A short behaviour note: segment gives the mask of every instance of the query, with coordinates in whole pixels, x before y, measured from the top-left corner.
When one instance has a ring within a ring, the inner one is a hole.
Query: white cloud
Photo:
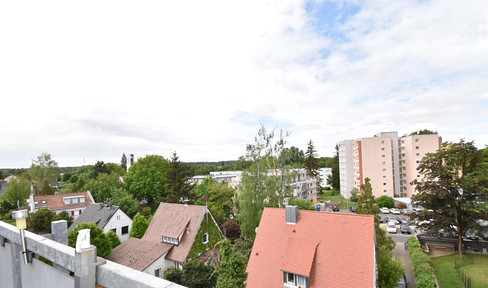
[[[374,135],[382,131],[397,131],[402,134],[422,129],[437,130],[445,140],[457,141],[462,137],[474,141],[480,148],[488,144],[487,127],[488,25],[488,4],[483,1],[472,2],[468,5],[454,1],[328,1],[304,2],[299,0],[281,1],[257,1],[224,1],[146,1],[141,3],[130,1],[88,1],[78,2],[54,1],[6,2],[0,4],[0,36],[4,44],[0,46],[0,91],[2,101],[1,119],[4,136],[0,142],[0,167],[27,167],[36,156],[47,150],[63,166],[104,161],[118,162],[122,153],[135,153],[138,158],[151,153],[168,157],[176,150],[183,161],[211,161],[236,159],[245,153],[245,144],[252,142],[261,123],[269,127],[291,131],[288,143],[304,149],[309,138],[313,140],[320,155],[331,156],[337,141]]]

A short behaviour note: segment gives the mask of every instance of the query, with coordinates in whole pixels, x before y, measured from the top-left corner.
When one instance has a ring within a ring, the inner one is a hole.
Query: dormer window
[[[176,238],[169,237],[163,236],[163,243],[169,243],[167,244],[177,245],[179,244],[179,240]]]
[[[209,243],[208,242],[208,233],[205,233],[203,236],[203,244]]]
[[[307,284],[307,277],[306,277],[296,274],[288,272],[283,272],[284,274],[284,286],[293,288],[296,287],[300,287],[304,288],[308,287]]]

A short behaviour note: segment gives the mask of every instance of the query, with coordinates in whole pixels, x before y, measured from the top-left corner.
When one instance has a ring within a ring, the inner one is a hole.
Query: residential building
[[[74,228],[78,225],[82,223],[94,223],[106,233],[111,230],[117,235],[121,242],[124,242],[129,239],[129,233],[131,229],[132,225],[132,220],[117,206],[102,203],[98,204],[92,203],[87,206],[83,212],[72,224],[69,229],[70,230]]]
[[[75,219],[83,212],[88,205],[95,202],[90,192],[86,190],[86,192],[59,194],[49,195],[31,196],[27,201],[31,212],[34,212],[40,209],[46,208],[58,214],[65,211],[71,216]]]
[[[332,188],[332,183],[329,183],[328,180],[329,176],[333,175],[332,174],[332,168],[325,167],[327,168],[320,168],[320,175],[322,182],[322,187],[328,187]]]
[[[226,182],[229,186],[230,187],[237,188],[241,181],[242,177],[242,171],[215,171],[209,173],[211,174],[207,175],[198,175],[191,178],[189,180],[190,183],[194,183],[201,184],[206,178],[210,177],[216,181],[218,183]]]
[[[213,248],[217,242],[223,239],[224,237],[212,215],[208,209],[204,206],[187,205],[183,204],[161,203],[142,239],[132,238],[113,249],[106,259],[158,277],[161,277],[164,270],[170,267],[182,268],[185,262],[194,259],[206,251]]]
[[[272,208],[265,208],[262,216],[246,270],[248,274],[246,287],[250,288],[259,287],[300,287],[304,288],[325,287],[377,287],[377,270],[375,252],[375,235],[374,216],[368,215],[348,214],[298,210],[296,206],[287,206],[286,209]]]
[[[370,178],[373,191],[373,194],[377,197],[384,195],[392,197],[397,197],[410,198],[415,192],[415,187],[410,183],[419,176],[416,170],[422,158],[428,153],[432,153],[440,149],[441,139],[437,134],[423,135],[415,135],[399,137],[397,132],[381,132],[373,137],[342,141],[338,143],[339,149],[339,165],[341,189],[341,195],[347,198],[350,198],[350,191],[355,187],[359,189],[361,184],[364,184],[366,178]]]

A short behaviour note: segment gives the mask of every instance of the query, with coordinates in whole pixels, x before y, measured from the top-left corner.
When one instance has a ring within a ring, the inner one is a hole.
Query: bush
[[[183,271],[177,268],[172,267],[167,269],[163,272],[163,278],[169,281],[173,282],[177,284],[183,284],[182,281]]]
[[[433,274],[433,269],[432,262],[429,256],[424,253],[420,247],[418,240],[415,238],[410,238],[408,241],[408,247],[411,260],[412,269],[414,273],[415,277],[415,281],[416,287],[421,288],[431,288],[435,287],[435,282]]]

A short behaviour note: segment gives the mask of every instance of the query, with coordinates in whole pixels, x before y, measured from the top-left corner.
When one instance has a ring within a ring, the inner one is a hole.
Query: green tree
[[[379,211],[379,207],[373,194],[370,179],[366,177],[365,183],[361,185],[362,194],[359,196],[356,213],[358,214],[373,215],[375,219],[375,227],[376,249],[378,268],[378,282],[382,288],[392,288],[396,287],[397,282],[401,275],[404,273],[402,265],[400,261],[392,258],[391,250],[395,247],[395,243],[391,238],[386,235],[386,231],[380,228],[380,224],[378,215]]]
[[[288,205],[297,206],[299,210],[309,210],[313,211],[317,209],[316,208],[311,201],[307,200],[308,199],[303,199],[291,198],[288,203]]]
[[[164,270],[163,274],[163,278],[174,283],[181,285],[183,284],[182,279],[183,274],[183,270],[173,267],[171,267]]]
[[[231,243],[228,239],[224,239],[215,245],[220,248],[220,263],[216,270],[217,277],[216,288],[228,288],[226,287],[244,288],[245,284],[244,283],[247,278],[247,274],[246,269],[248,259],[239,252],[234,252],[231,248]]]
[[[166,176],[167,186],[169,191],[169,195],[167,197],[167,201],[171,203],[182,203],[186,200],[192,200],[193,196],[192,194],[193,186],[189,183],[188,178],[188,170],[185,164],[180,162],[176,152],[173,152],[169,166],[166,172]]]
[[[316,151],[312,141],[310,138],[305,155],[304,165],[308,175],[312,178],[315,178],[317,182],[318,191],[320,192],[322,191],[321,184],[320,170],[319,164],[319,160],[316,156],[317,151]]]
[[[355,187],[351,189],[350,194],[350,198],[349,200],[353,202],[357,202],[358,201],[359,189],[356,187]]]
[[[78,231],[84,229],[90,229],[90,243],[97,247],[97,256],[106,257],[111,252],[112,248],[112,242],[102,230],[98,227],[97,227],[95,223],[81,223],[73,229],[68,232],[68,244],[71,248],[76,246],[76,240],[78,235]]]
[[[193,260],[184,264],[183,268],[182,279],[183,285],[189,288],[210,288],[215,286],[216,282],[216,276],[213,272],[214,269],[210,266],[205,265],[202,261],[198,260]]]
[[[284,158],[285,165],[292,165],[300,167],[303,167],[303,164],[305,160],[305,153],[300,149],[294,146],[289,147],[291,148],[284,148],[283,153],[285,154],[280,156],[280,157]]]
[[[334,159],[333,157],[320,157],[319,160],[319,167],[322,168],[332,168],[333,163]]]
[[[378,206],[381,207],[394,208],[395,206],[395,202],[393,198],[385,195],[381,195],[377,200]]]
[[[131,229],[129,236],[135,238],[139,238],[140,240],[145,233],[149,225],[149,223],[147,219],[143,216],[138,213],[134,216]]]
[[[339,156],[339,148],[337,144],[335,147],[335,153],[333,158],[332,169],[332,174],[328,176],[327,182],[331,185],[333,190],[340,190],[340,185]]]
[[[245,236],[254,239],[255,235],[255,228],[258,226],[264,207],[284,207],[284,201],[290,194],[290,185],[293,174],[286,166],[280,168],[282,162],[278,159],[284,144],[284,140],[274,141],[274,131],[268,133],[264,127],[260,128],[254,144],[248,144],[247,149],[246,158],[253,163],[247,170],[243,171],[242,177],[239,189],[240,193],[238,204],[240,212],[238,216],[241,226],[241,233]]]
[[[51,155],[45,152],[39,156],[36,160],[34,160],[28,172],[32,177],[36,185],[40,187],[43,194],[45,195],[54,194],[54,190],[52,187],[56,185],[59,178],[60,178],[60,174],[57,162],[51,158]]]
[[[107,169],[109,170],[109,174],[110,174],[118,176],[124,176],[126,173],[126,169],[125,169],[119,165],[115,163],[106,163]]]
[[[122,188],[123,186],[119,179],[117,175],[108,174],[104,173],[100,173],[95,179],[91,179],[83,186],[86,190],[90,191],[96,203],[100,203],[107,202],[111,198],[113,193],[117,190]]]
[[[206,195],[209,199],[207,204],[215,219],[219,225],[223,224],[226,221],[233,215],[233,198],[235,194],[235,189],[228,186],[226,182],[218,183],[213,179],[211,177],[207,177],[202,183],[196,186],[196,198],[195,205],[205,205],[204,198]]]
[[[68,182],[73,174],[70,172],[67,172],[63,173],[62,177],[62,181],[64,182]]]
[[[115,248],[116,247],[122,243],[116,234],[116,233],[111,230],[109,230],[106,234],[107,237],[110,243],[111,249]]]
[[[139,159],[135,164],[131,166],[129,171],[124,179],[125,187],[130,194],[140,201],[145,200],[148,204],[152,204],[155,201],[156,197],[166,197],[168,193],[167,187],[167,183],[165,179],[165,174],[168,167],[168,161],[161,156],[155,155],[150,155]]]
[[[17,203],[20,206],[26,206],[26,200],[30,194],[30,188],[28,183],[24,181],[19,181],[14,178],[12,178],[9,183],[9,185],[6,190],[4,194],[0,196],[2,200],[8,202],[10,206],[17,207]]]
[[[422,130],[416,131],[411,133],[410,135],[424,135],[435,134],[439,134],[437,133],[439,132],[426,129],[424,129]]]
[[[488,219],[488,207],[486,203],[488,199],[488,169],[483,155],[483,151],[476,148],[473,142],[465,142],[463,138],[459,143],[443,143],[442,148],[435,153],[430,153],[425,156],[417,169],[421,177],[412,182],[416,187],[417,193],[412,198],[414,205],[419,205],[435,212],[420,214],[421,219],[432,219],[431,223],[434,228],[457,233],[459,246],[459,254],[462,255],[463,235],[467,229],[477,230],[481,228],[478,219]]]
[[[29,213],[28,219],[27,220],[28,230],[37,233],[51,233],[51,221],[52,223],[54,216],[55,218],[55,213],[48,209],[44,208],[45,209],[40,209],[33,213]]]
[[[137,212],[139,208],[139,200],[135,199],[129,194],[124,190],[120,188],[113,191],[111,197],[111,201],[113,205],[119,206],[120,209],[130,217],[133,217]]]
[[[106,174],[110,174],[110,171],[106,165],[103,161],[97,161],[94,167],[92,178],[95,179],[99,176],[98,175],[103,173]]]

